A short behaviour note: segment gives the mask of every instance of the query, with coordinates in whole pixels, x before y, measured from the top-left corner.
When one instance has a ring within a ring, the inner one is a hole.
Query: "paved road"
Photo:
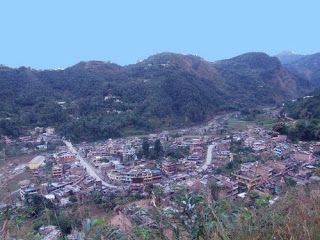
[[[208,146],[206,159],[205,163],[201,166],[199,170],[201,171],[205,171],[209,166],[212,162],[212,157],[213,149],[215,145],[213,144],[212,144]]]
[[[86,169],[87,173],[97,181],[101,181],[103,186],[105,186],[111,188],[118,188],[117,186],[113,185],[110,184],[103,180],[96,172],[96,171],[93,166],[84,159],[75,148],[72,144],[71,142],[65,140],[64,142],[67,147],[68,147],[69,151],[73,153],[79,161],[82,166]]]

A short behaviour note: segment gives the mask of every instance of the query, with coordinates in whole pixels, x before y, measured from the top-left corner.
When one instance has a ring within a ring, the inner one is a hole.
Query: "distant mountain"
[[[304,57],[306,55],[296,54],[290,51],[284,51],[275,56],[281,61],[282,64],[289,64],[294,62]]]
[[[229,85],[227,91],[247,105],[254,102],[260,104],[268,103],[271,104],[278,103],[291,98],[309,90],[309,84],[302,78],[296,76],[283,67],[279,60],[275,57],[271,57],[264,53],[248,53],[226,60],[220,61],[215,64],[225,83]]]
[[[233,58],[212,63],[196,56],[170,53],[161,53],[150,57],[136,64],[121,66],[116,64],[97,61],[82,62],[63,70],[49,70],[39,71],[24,67],[16,69],[12,69],[4,66],[0,67],[0,134],[18,136],[25,129],[36,126],[55,126],[60,133],[77,141],[101,139],[136,133],[143,133],[166,127],[178,127],[201,122],[220,111],[253,107],[280,103],[288,99],[292,99],[307,92],[310,88],[308,81],[284,68],[278,59],[263,53],[249,53]]]
[[[307,55],[295,55],[295,60],[293,61],[283,61],[283,62],[287,69],[310,82],[310,84],[316,87],[320,87],[320,53],[315,53],[317,54]]]

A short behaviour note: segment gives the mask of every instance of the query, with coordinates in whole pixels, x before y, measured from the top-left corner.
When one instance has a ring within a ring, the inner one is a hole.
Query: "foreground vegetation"
[[[183,212],[173,213],[170,217],[162,216],[162,223],[168,223],[164,227],[172,230],[174,239],[225,239],[251,240],[258,239],[319,239],[320,228],[320,197],[319,186],[315,186],[303,188],[290,189],[281,199],[270,205],[267,197],[262,197],[253,193],[249,193],[249,198],[245,201],[215,200],[216,190],[216,186],[212,185],[206,193],[181,195],[176,198],[177,205]],[[161,239],[165,239],[160,224],[160,228],[158,233]],[[148,239],[152,239],[151,235]]]
[[[189,239],[206,240],[234,239],[239,240],[274,239],[290,239],[294,240],[309,239],[319,239],[320,233],[320,185],[291,188],[277,201],[270,206],[268,197],[260,196],[250,191],[246,200],[239,200],[218,199],[216,194],[219,190],[213,181],[207,188],[196,193],[192,193],[182,189],[174,197],[173,201],[179,212],[164,210],[162,206],[163,202],[161,190],[154,189],[157,207],[153,207],[150,211],[156,227],[134,226],[126,231],[121,230],[108,224],[104,217],[93,218],[85,208],[79,203],[68,209],[57,209],[48,202],[38,199],[31,205],[22,210],[13,210],[1,212],[1,223],[8,218],[10,231],[18,236],[24,231],[28,231],[24,227],[32,222],[32,228],[25,239],[38,239],[36,233],[40,226],[50,224],[57,225],[65,236],[73,230],[80,231],[80,239],[139,239],[143,240],[154,239],[178,239],[185,240]],[[90,201],[108,212],[113,208],[112,203],[118,202],[117,198],[111,198],[99,201],[96,196]],[[104,206],[103,202],[108,203]]]

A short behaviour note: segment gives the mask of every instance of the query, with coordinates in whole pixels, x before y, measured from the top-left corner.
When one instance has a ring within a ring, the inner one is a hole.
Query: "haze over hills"
[[[293,61],[285,61],[283,62],[286,67],[292,72],[298,75],[303,78],[307,79],[313,86],[318,87],[320,86],[320,53],[315,53],[317,54],[308,55],[304,55],[304,56],[300,55]]]
[[[289,64],[294,62],[302,58],[307,55],[297,54],[291,51],[284,51],[280,53],[275,56],[281,61],[281,63],[285,64]]]
[[[224,111],[276,104],[302,95],[311,90],[310,84],[314,81],[287,64],[285,68],[276,57],[271,57],[264,53],[247,53],[230,59],[218,61],[213,63],[196,56],[170,53],[161,53],[150,57],[139,63],[125,66],[97,61],[81,62],[63,70],[35,70],[24,67],[14,69],[3,66],[0,67],[0,95],[2,100],[0,104],[0,126],[1,134],[17,136],[25,129],[36,126],[54,126],[62,134],[74,140],[93,140],[136,133],[142,133],[165,127],[178,127],[201,122],[207,119],[219,111]]]

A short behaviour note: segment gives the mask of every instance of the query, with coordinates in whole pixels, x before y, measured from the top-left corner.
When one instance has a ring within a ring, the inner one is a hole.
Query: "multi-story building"
[[[63,168],[62,164],[57,164],[53,166],[52,169],[52,176],[55,177],[61,177],[63,174]]]
[[[122,158],[123,162],[129,162],[137,159],[136,155],[135,154],[135,149],[133,148],[128,148],[123,150]]]
[[[177,162],[166,160],[167,161],[163,161],[161,167],[161,171],[166,175],[171,175],[176,173],[179,165],[179,163]]]
[[[32,185],[27,185],[29,186],[25,186],[21,187],[19,191],[20,195],[20,196],[23,201],[28,199],[30,197],[34,195],[38,194],[38,189],[37,189]]]
[[[250,170],[248,171],[242,171],[240,170],[232,174],[235,177],[239,184],[239,187],[243,187],[248,190],[250,190],[254,188],[261,183],[261,179],[262,179],[260,174],[256,172]]]
[[[108,177],[110,181],[126,184],[142,184],[155,183],[160,181],[162,177],[161,173],[159,170],[141,169],[133,169],[129,170],[123,169],[121,170],[115,170],[108,173]]]

